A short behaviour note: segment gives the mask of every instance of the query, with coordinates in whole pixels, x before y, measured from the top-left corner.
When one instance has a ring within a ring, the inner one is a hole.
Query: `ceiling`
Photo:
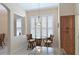
[[[17,4],[20,5],[23,9],[27,11],[40,9],[49,8],[53,8],[58,7],[58,4],[56,3],[21,3]]]
[[[4,6],[0,4],[0,13],[4,13],[7,12],[7,11]]]

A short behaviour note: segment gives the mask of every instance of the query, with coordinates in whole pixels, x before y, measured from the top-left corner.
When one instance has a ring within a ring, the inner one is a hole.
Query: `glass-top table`
[[[36,46],[32,51],[27,54],[30,55],[65,55],[66,53],[64,49],[57,48],[53,47],[55,48],[51,47],[46,47]]]

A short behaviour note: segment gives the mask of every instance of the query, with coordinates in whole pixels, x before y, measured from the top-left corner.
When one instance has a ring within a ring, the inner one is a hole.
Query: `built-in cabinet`
[[[75,54],[75,16],[74,15],[70,15],[68,16],[61,16],[60,19],[60,34],[61,48],[63,48],[67,53],[68,54]]]

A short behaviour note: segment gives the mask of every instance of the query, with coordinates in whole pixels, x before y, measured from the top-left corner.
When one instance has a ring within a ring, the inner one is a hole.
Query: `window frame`
[[[48,29],[51,27],[48,27],[48,19],[46,17],[47,21],[46,21],[46,25],[47,27],[46,28],[47,30],[46,30],[46,37],[50,37],[48,36],[48,32],[49,32]],[[44,38],[42,37],[42,30],[43,28],[42,28],[42,23],[41,23],[41,27],[40,27],[41,31],[40,32],[41,32],[41,34],[40,34],[40,38]],[[48,15],[41,15],[43,17],[43,16],[48,17],[48,16],[52,16],[53,19],[52,20],[55,19],[53,18],[53,14],[48,14]],[[32,16],[30,17],[30,22],[32,20],[31,18],[33,17],[34,18],[39,16]],[[31,30],[34,30],[33,28],[32,29],[30,24],[30,29],[31,29],[30,32],[31,32]],[[54,32],[53,32],[53,29],[52,29],[53,27],[51,29],[52,30],[52,36]],[[35,32],[36,32],[36,25],[35,25]],[[38,38],[36,37],[36,33],[35,33],[35,38]],[[31,33],[31,34],[33,34]],[[42,19],[41,19],[42,20]],[[36,20],[35,20],[36,21]],[[42,21],[41,22],[42,22]],[[53,24],[52,24],[53,25]],[[50,35],[51,35],[51,34]],[[34,37],[33,38],[34,38]]]

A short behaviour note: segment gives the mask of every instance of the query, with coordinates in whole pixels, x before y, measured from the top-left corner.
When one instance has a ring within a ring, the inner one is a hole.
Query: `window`
[[[25,26],[24,17],[14,14],[14,35],[16,36],[23,35],[25,32]]]
[[[16,35],[18,36],[22,34],[22,19],[17,19],[16,22]]]
[[[48,19],[47,21],[46,16],[42,16],[42,28],[41,26],[42,30],[42,38],[48,37],[47,36],[47,31],[48,29],[47,26],[48,28],[47,23]]]
[[[51,33],[53,36],[53,15],[44,15],[39,17],[37,16],[33,16],[30,18],[31,24],[30,22],[31,26],[30,25],[31,28],[31,33],[33,38],[43,38],[50,37]],[[39,24],[39,25],[36,24],[40,23]]]
[[[48,16],[48,36],[49,38],[50,34],[55,35],[53,34],[54,28],[53,29],[54,26],[54,21],[52,20],[54,20],[53,16]]]
[[[35,38],[35,32],[36,34],[35,29],[35,17],[32,17],[30,21],[32,22],[30,22],[31,24],[31,29],[32,37]]]

